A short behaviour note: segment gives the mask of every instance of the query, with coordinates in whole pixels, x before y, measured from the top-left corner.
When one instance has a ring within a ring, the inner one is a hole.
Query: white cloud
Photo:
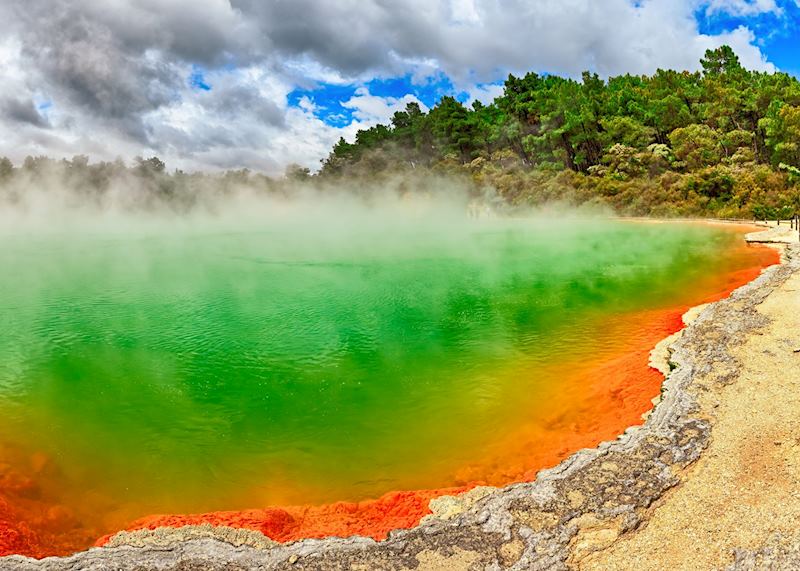
[[[342,129],[329,126],[316,117],[312,100],[303,100],[299,108],[288,106],[287,95],[296,87],[312,88],[319,83],[362,84],[369,78],[408,75],[419,85],[443,72],[473,100],[490,101],[502,91],[495,83],[510,72],[540,71],[575,76],[587,68],[604,76],[623,73],[652,73],[657,67],[696,70],[706,49],[730,43],[746,67],[772,71],[751,30],[743,26],[715,36],[699,33],[696,11],[744,16],[767,13],[783,14],[775,0],[412,0],[291,0],[8,0],[0,4],[0,73],[4,96],[0,96],[0,153],[19,161],[27,154],[68,155],[86,152],[96,159],[130,158],[138,154],[160,154],[172,168],[250,167],[276,174],[290,161],[314,167],[340,136],[352,137],[357,129],[385,121],[415,97],[381,98],[361,87],[344,105],[353,111],[354,123]],[[212,91],[193,90],[186,80],[196,65],[204,70]]]
[[[726,44],[731,46],[739,57],[741,62],[746,68],[771,72],[776,70],[775,66],[768,61],[763,53],[754,43],[756,38],[753,32],[744,26],[740,26],[734,30],[717,36],[699,36],[696,40],[701,49],[712,49]]]
[[[427,111],[427,107],[416,97],[410,94],[399,98],[373,96],[366,87],[359,87],[350,99],[342,103],[342,106],[352,110],[354,118],[361,124],[368,127],[380,123],[388,123],[395,112],[405,110],[407,103],[416,102],[422,110]]]
[[[452,20],[457,23],[476,23],[480,21],[480,19],[476,5],[474,0],[451,0]]]
[[[494,99],[502,95],[504,90],[502,84],[484,84],[473,86],[467,89],[468,98],[466,103],[470,105],[477,100],[484,104],[488,104],[494,101]]]
[[[721,13],[722,12],[736,16],[749,16],[767,13],[771,13],[778,14],[782,13],[782,9],[776,4],[775,0],[710,0],[706,9],[707,14]]]

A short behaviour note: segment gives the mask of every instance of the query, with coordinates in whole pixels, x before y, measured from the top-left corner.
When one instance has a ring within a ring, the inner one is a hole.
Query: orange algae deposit
[[[61,496],[52,492],[61,481],[53,460],[45,456],[2,449],[0,468],[0,555],[19,554],[37,557],[69,554],[94,544],[102,547],[109,539],[111,531],[121,529],[133,530],[208,524],[259,531],[275,541],[288,542],[306,538],[361,535],[381,540],[392,530],[413,527],[429,512],[428,502],[437,496],[458,494],[480,484],[500,486],[514,482],[533,480],[540,469],[551,467],[578,450],[614,438],[630,426],[641,424],[643,414],[652,408],[652,399],[658,395],[663,377],[648,366],[649,353],[657,342],[683,328],[681,317],[690,306],[722,299],[735,289],[755,278],[763,268],[779,262],[779,252],[762,246],[749,252],[753,266],[714,277],[685,296],[685,303],[673,307],[631,312],[602,323],[604,333],[612,346],[602,359],[588,359],[550,364],[563,380],[531,415],[531,419],[483,449],[480,454],[455,472],[447,488],[386,493],[378,499],[305,506],[282,506],[191,515],[154,515],[131,521],[125,513],[109,514],[107,501],[98,497],[91,505],[65,506],[52,500]],[[534,374],[531,369],[512,368],[503,373],[521,378]]]
[[[319,506],[294,506],[222,512],[194,515],[166,515],[145,517],[133,523],[128,529],[132,530],[207,524],[255,530],[278,542],[287,542],[308,538],[322,538],[332,536],[348,537],[355,535],[367,536],[379,540],[385,539],[391,530],[409,528],[418,524],[422,517],[430,513],[428,504],[431,499],[444,495],[456,495],[469,490],[471,485],[433,490],[390,492],[377,499],[360,502],[340,502]],[[99,539],[96,545],[101,546],[108,541],[110,535]]]
[[[52,459],[42,454],[27,455],[17,449],[0,444],[0,498],[0,556],[18,554],[39,558],[48,556],[69,554],[92,544],[101,528],[84,526],[85,518],[78,518],[71,509],[54,501],[56,495],[52,493],[52,487],[62,484]]]

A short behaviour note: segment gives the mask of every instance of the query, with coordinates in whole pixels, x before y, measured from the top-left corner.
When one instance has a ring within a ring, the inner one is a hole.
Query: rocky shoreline
[[[790,244],[785,251],[783,264],[767,269],[758,279],[734,292],[728,299],[707,306],[668,349],[672,371],[664,383],[661,400],[643,426],[631,428],[614,441],[578,452],[553,469],[541,471],[535,482],[511,485],[501,489],[480,488],[457,498],[439,498],[431,505],[435,512],[414,529],[393,531],[385,542],[362,538],[307,540],[277,546],[236,530],[192,529],[133,533],[114,537],[110,547],[96,548],[69,557],[35,560],[14,556],[0,559],[0,569],[26,571],[99,570],[170,570],[387,569],[576,569],[588,557],[643,526],[652,515],[655,503],[683,481],[683,476],[708,445],[714,420],[713,411],[703,409],[699,395],[715,390],[735,377],[741,365],[733,350],[769,323],[755,308],[800,269],[800,247]],[[748,563],[770,558],[797,557],[797,550],[780,543],[780,548],[766,544],[761,550],[737,552],[734,569],[758,568]],[[756,240],[769,241],[769,232],[764,232]]]

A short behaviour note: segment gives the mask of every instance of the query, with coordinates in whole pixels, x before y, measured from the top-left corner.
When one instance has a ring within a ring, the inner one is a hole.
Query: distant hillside
[[[504,94],[488,106],[476,101],[470,108],[452,97],[445,97],[426,114],[414,103],[394,115],[390,124],[359,131],[353,144],[341,139],[323,163],[320,178],[378,178],[424,169],[469,177],[479,186],[493,187],[511,204],[536,204],[555,199],[578,203],[594,202],[609,205],[623,213],[667,216],[786,217],[800,209],[800,82],[789,74],[754,72],[744,69],[731,47],[707,51],[699,73],[659,70],[652,76],[618,76],[604,81],[595,74],[584,73],[581,81],[531,73],[521,78],[509,76],[504,85]]]

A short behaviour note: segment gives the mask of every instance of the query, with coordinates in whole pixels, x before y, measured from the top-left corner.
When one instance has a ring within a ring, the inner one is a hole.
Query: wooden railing
[[[780,218],[775,219],[776,225],[781,226],[784,221],[788,221],[790,225],[790,229],[798,232],[798,238],[800,241],[800,214],[795,214],[790,218],[786,219]],[[769,220],[757,218],[753,218],[753,223],[754,225],[760,222],[768,225]]]

